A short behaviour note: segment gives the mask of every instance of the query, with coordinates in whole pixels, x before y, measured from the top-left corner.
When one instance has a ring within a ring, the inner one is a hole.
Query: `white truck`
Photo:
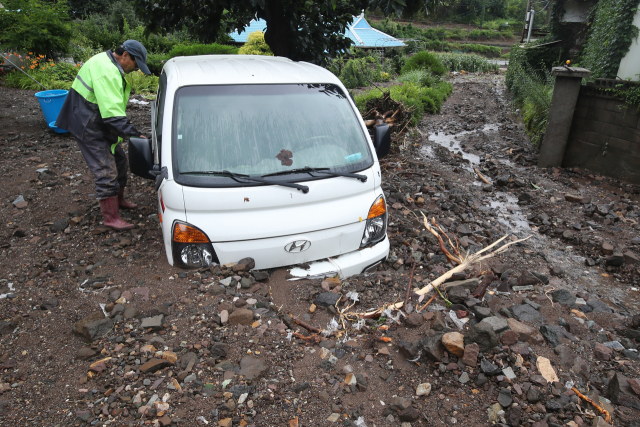
[[[152,105],[152,135],[150,139],[130,138],[129,159],[132,173],[156,181],[159,214],[167,257],[170,264],[184,268],[201,268],[215,263],[226,264],[251,256],[259,269],[306,264],[305,268],[293,268],[292,275],[337,275],[345,277],[372,269],[385,260],[389,252],[389,242],[386,234],[388,217],[386,203],[381,187],[381,172],[378,159],[388,154],[390,147],[389,128],[386,124],[375,126],[373,141],[353,101],[339,79],[322,67],[278,57],[234,55],[174,57],[165,64],[160,78],[157,99]]]

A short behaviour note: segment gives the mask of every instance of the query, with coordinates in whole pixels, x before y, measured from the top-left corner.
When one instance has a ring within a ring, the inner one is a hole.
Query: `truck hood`
[[[359,222],[366,219],[370,208],[378,195],[382,193],[377,187],[380,181],[374,174],[379,169],[375,166],[357,173],[367,175],[368,179],[364,183],[357,179],[344,177],[332,177],[299,183],[309,187],[309,192],[305,194],[298,190],[277,185],[225,188],[214,188],[182,187],[187,221],[205,232],[213,243],[260,239],[291,235],[329,229]]]

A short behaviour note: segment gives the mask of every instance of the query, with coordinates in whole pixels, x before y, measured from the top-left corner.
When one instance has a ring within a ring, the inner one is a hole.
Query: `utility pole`
[[[480,27],[481,28],[483,28],[485,13],[485,1],[487,0],[482,0],[481,20]]]
[[[529,43],[531,37],[534,21],[535,13],[535,9],[534,11],[533,6],[530,11],[530,17],[529,26],[528,30],[527,43]]]
[[[528,0],[525,15],[525,21],[523,27],[520,44],[524,42],[525,32],[526,32],[529,19],[529,12],[531,4],[531,0]]]

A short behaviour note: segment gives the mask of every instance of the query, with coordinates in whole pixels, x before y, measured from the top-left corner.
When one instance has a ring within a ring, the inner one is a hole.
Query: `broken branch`
[[[474,168],[474,170],[480,179],[481,180],[485,183],[491,185],[491,182],[486,179],[480,172],[478,169],[479,168]]]
[[[601,413],[605,415],[605,420],[607,423],[611,423],[611,418],[609,412],[594,401],[588,397],[584,395],[574,387],[572,387],[572,391],[574,391],[578,397],[586,401],[591,404]]]
[[[320,333],[322,329],[317,328],[297,319],[290,312],[289,315],[295,323],[301,326],[311,332],[316,333]]]

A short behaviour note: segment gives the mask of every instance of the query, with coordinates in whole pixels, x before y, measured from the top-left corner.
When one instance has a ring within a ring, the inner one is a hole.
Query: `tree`
[[[61,0],[54,2],[45,2],[38,0],[3,0],[4,9],[0,9],[0,49],[21,51],[47,55],[52,59],[57,54],[67,53],[72,35],[72,29],[68,13],[67,1]]]
[[[267,43],[275,55],[322,64],[326,63],[327,59],[349,49],[351,42],[343,36],[344,30],[362,10],[368,7],[379,8],[386,14],[394,13],[399,16],[405,13],[412,13],[425,7],[434,7],[443,0],[333,0],[327,1],[295,0],[137,0],[138,9],[150,32],[165,32],[186,27],[193,36],[206,43],[214,42],[218,35],[231,33],[237,29],[242,30],[256,17],[265,19],[267,26],[264,36]]]
[[[273,56],[273,54],[268,46],[265,41],[264,37],[264,33],[261,31],[256,31],[249,34],[246,43],[239,49],[238,54],[245,55],[256,55]]]

